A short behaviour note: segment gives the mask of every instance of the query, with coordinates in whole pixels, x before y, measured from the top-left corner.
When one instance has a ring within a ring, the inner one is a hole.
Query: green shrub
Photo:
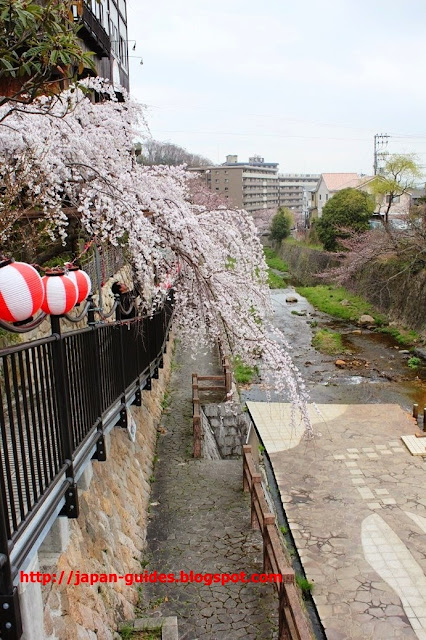
[[[273,240],[280,242],[285,238],[289,236],[293,223],[293,218],[292,214],[290,210],[284,207],[280,207],[275,215],[272,219],[270,230],[270,235]]]
[[[410,357],[407,362],[409,368],[416,369],[420,366],[421,362],[421,359],[417,357],[413,356],[414,357]]]

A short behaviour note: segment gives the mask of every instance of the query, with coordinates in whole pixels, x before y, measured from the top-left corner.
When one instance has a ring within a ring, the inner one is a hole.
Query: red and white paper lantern
[[[29,264],[8,260],[0,263],[0,318],[5,321],[10,322],[20,322],[30,319],[41,308],[44,297],[44,290],[42,280],[37,271]]]
[[[45,296],[42,308],[47,314],[56,315],[62,315],[68,313],[76,304],[78,296],[78,291],[76,286],[72,280],[61,271],[46,274],[42,279],[45,292]]]
[[[91,291],[91,282],[90,278],[87,273],[83,271],[78,267],[70,267],[67,275],[74,283],[78,291],[77,304],[81,303],[88,296]]]

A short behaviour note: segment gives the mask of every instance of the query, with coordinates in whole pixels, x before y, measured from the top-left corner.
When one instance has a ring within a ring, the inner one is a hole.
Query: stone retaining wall
[[[220,454],[223,459],[230,458],[237,458],[242,456],[242,447],[245,441],[248,430],[248,416],[243,411],[239,402],[228,402],[226,403],[216,404],[212,403],[204,406],[203,410],[213,433]]]
[[[52,554],[39,553],[40,568],[57,574],[64,570],[67,576],[71,570],[89,573],[142,573],[141,561],[146,539],[147,517],[157,431],[162,412],[161,403],[168,382],[172,349],[170,341],[159,380],[152,380],[152,391],[142,391],[143,402],[141,407],[132,407],[131,411],[137,424],[136,441],[132,443],[126,430],[115,426],[110,437],[111,445],[109,454],[106,462],[93,462],[93,477],[87,490],[80,494],[80,517],[76,520],[69,520],[70,540],[66,550],[55,558],[52,567]],[[43,588],[45,639],[50,640],[111,640],[117,636],[115,631],[121,622],[135,618],[135,606],[138,600],[137,585],[126,586],[122,580],[115,584],[106,584],[69,586],[56,584]]]

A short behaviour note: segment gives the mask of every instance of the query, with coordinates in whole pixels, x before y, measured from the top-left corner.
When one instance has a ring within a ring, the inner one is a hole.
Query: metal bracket
[[[139,407],[142,405],[142,396],[140,388],[138,388],[135,393],[135,396],[134,400],[132,404]]]
[[[127,428],[128,424],[127,419],[127,410],[125,404],[121,404],[120,414],[120,418],[118,424],[119,426],[123,428]]]
[[[162,355],[159,362],[159,368],[161,368],[161,370],[164,366],[164,364],[163,355]]]
[[[157,366],[154,370],[154,372],[152,376],[153,379],[158,379],[159,377],[159,370]]]
[[[101,435],[97,441],[96,446],[96,451],[92,457],[92,459],[99,461],[105,462],[107,458],[106,453],[106,451],[104,435]]]
[[[73,519],[78,518],[79,514],[79,506],[77,485],[74,483],[66,490],[65,497],[65,504],[61,511],[60,510],[59,516],[65,516]]]
[[[22,623],[19,603],[18,588],[14,587],[12,595],[0,595],[0,637],[6,640],[19,640],[22,635]]]
[[[167,343],[166,341],[164,342],[163,355],[167,353]]]
[[[143,388],[143,390],[151,391],[152,389],[151,375],[146,378],[145,384]]]

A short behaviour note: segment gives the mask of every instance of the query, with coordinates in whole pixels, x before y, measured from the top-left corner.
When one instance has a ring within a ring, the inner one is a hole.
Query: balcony
[[[96,17],[88,6],[83,2],[73,2],[72,7],[74,22],[78,23],[80,27],[78,34],[81,39],[88,45],[90,49],[101,57],[109,57],[111,52],[111,42],[108,35]]]

